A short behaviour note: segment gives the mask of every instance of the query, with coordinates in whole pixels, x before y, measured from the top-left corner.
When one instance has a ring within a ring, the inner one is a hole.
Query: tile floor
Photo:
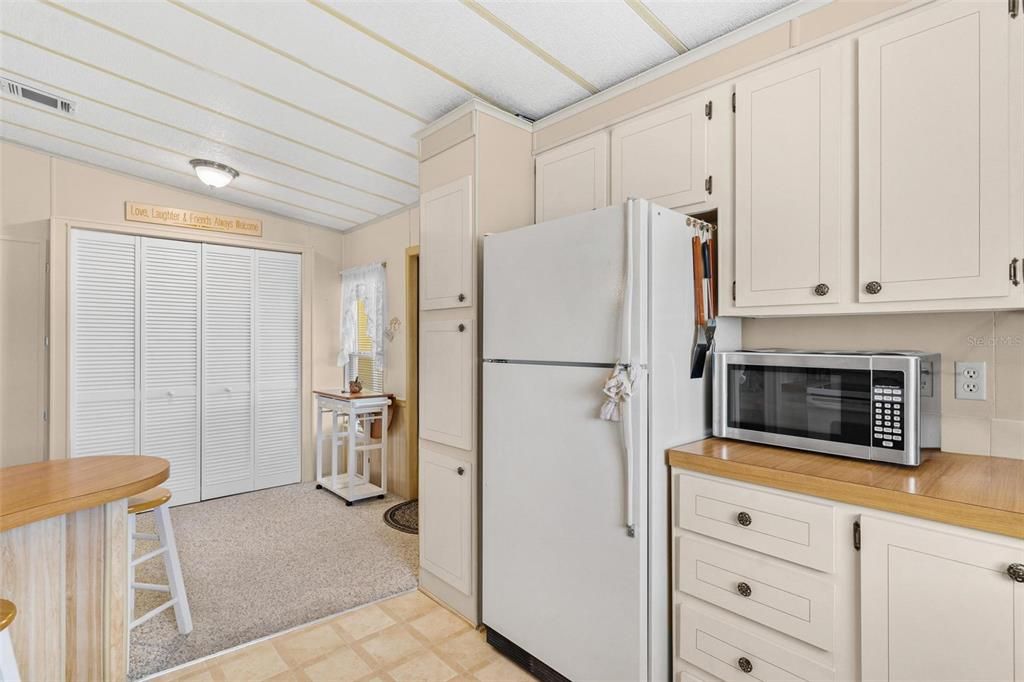
[[[443,682],[448,680],[490,682],[526,682],[534,678],[499,654],[483,640],[485,636],[420,592],[414,591],[351,611],[329,620],[309,625],[198,663],[155,679],[164,682]]]

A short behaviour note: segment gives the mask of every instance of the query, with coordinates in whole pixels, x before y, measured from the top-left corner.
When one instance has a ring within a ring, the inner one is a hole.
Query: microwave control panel
[[[872,371],[872,443],[874,447],[897,450],[904,450],[904,413],[905,381],[903,372],[895,371],[876,371]]]

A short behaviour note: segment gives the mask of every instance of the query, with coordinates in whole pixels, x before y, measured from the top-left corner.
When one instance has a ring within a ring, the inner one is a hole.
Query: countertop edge
[[[98,506],[143,492],[161,484],[169,478],[169,465],[165,461],[165,466],[154,474],[117,486],[94,491],[89,494],[66,498],[5,514],[0,517],[0,533],[43,520]]]
[[[666,454],[666,463],[673,467],[825,499],[992,533],[1024,540],[1024,515],[1009,511],[960,502],[929,497],[855,483],[738,462],[720,460],[671,448]]]

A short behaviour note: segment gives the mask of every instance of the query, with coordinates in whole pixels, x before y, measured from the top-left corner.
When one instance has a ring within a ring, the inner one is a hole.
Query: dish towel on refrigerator
[[[606,381],[603,388],[603,392],[606,397],[600,409],[600,419],[608,421],[620,421],[622,416],[622,405],[630,399],[636,376],[636,370],[631,366],[616,364]]]

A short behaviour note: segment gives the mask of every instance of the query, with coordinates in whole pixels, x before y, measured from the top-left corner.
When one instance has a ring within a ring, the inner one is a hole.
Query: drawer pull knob
[[[465,294],[461,293],[459,293],[457,298],[459,302],[463,302],[467,299],[466,298]]]
[[[741,596],[746,597],[750,597],[752,593],[751,587],[746,582],[741,582],[737,584],[737,591]]]
[[[813,290],[814,294],[818,296],[825,296],[829,293],[830,289],[829,285],[823,283],[819,283]]]
[[[753,669],[753,666],[750,660],[745,657],[740,657],[737,662],[740,670],[745,673],[751,673]]]
[[[749,513],[745,512],[739,512],[736,518],[738,523],[742,526],[746,527],[750,526],[752,522],[752,518]]]
[[[457,328],[458,331],[460,332],[464,332],[466,328],[464,324],[460,323]]]
[[[460,476],[464,475],[465,471],[464,467],[460,466],[459,466],[456,471],[459,476]]]
[[[882,286],[880,282],[876,281],[869,281],[865,286],[865,290],[867,294],[875,295],[881,292]]]
[[[1016,563],[1008,565],[1006,572],[1013,580],[1020,583],[1024,583],[1024,564]]]

